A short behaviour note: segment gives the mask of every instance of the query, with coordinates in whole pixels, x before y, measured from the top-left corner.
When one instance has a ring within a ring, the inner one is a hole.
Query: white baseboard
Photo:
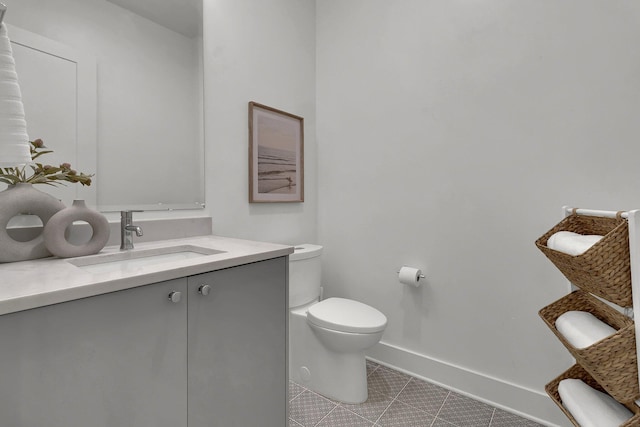
[[[484,402],[550,427],[572,426],[568,420],[545,393],[500,380],[472,370],[439,360],[399,347],[381,341],[367,352],[367,358],[379,363],[439,385],[443,387]]]

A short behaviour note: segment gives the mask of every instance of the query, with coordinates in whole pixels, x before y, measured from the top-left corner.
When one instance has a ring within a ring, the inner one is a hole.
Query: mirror
[[[56,156],[67,156],[53,161],[68,162],[84,173],[96,173],[92,186],[93,195],[86,189],[74,190],[89,202],[93,199],[100,211],[116,211],[127,209],[159,210],[176,209],[198,209],[204,207],[203,78],[202,65],[202,0],[40,0],[3,0],[8,7],[5,22],[11,25],[9,35],[14,43],[12,31],[15,26],[19,35],[31,35],[49,44],[73,52],[68,58],[56,53],[44,52],[60,64],[56,69],[34,65],[48,62],[28,62],[21,71],[19,61],[28,52],[43,52],[37,48],[18,53],[14,46],[14,56],[22,89],[29,135],[33,139],[41,137]],[[65,105],[60,105],[58,96],[42,89],[60,89],[64,86],[78,92],[64,95]],[[30,92],[26,82],[33,77],[33,69],[41,73],[41,87]],[[90,98],[93,91],[95,114],[91,117]],[[69,206],[75,195],[60,197]],[[93,73],[93,89],[91,76],[86,77],[87,70]],[[50,118],[64,115],[64,120]]]

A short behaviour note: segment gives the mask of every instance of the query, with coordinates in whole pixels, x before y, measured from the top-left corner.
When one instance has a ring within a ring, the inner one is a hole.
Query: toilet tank
[[[310,244],[295,245],[294,253],[289,256],[289,307],[296,307],[310,302],[320,297],[321,277],[321,258],[322,246]]]

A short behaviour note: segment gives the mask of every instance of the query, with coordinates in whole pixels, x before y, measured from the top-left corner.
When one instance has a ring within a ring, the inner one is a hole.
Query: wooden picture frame
[[[304,202],[304,121],[302,117],[254,102],[249,102],[249,203],[288,202]]]

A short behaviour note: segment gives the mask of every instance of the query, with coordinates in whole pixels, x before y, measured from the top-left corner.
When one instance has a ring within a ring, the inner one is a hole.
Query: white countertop
[[[194,258],[138,267],[134,270],[123,271],[116,269],[104,272],[91,272],[71,264],[69,260],[54,257],[28,261],[0,264],[0,315],[68,301],[159,282],[283,256],[293,253],[294,249],[290,246],[213,236],[194,237],[136,244],[134,251],[185,245],[190,245],[224,251],[223,253],[201,256]],[[120,252],[119,246],[110,246],[103,249],[98,255]]]

